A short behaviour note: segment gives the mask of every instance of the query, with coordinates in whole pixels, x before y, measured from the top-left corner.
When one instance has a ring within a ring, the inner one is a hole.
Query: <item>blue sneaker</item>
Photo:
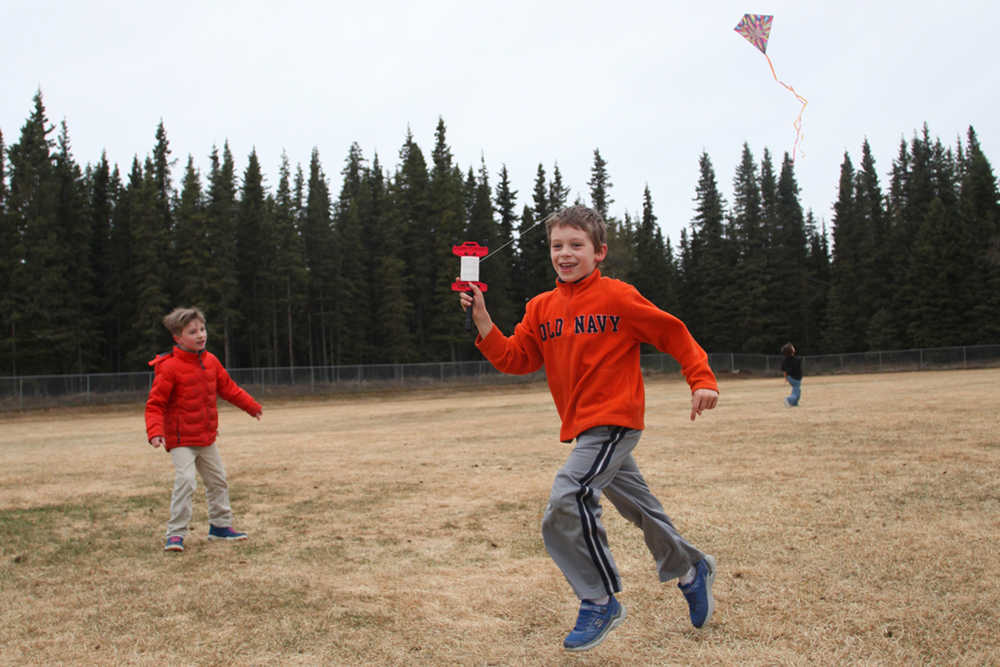
[[[213,540],[227,540],[232,541],[247,540],[248,538],[247,534],[234,531],[230,526],[220,527],[214,525],[210,525],[208,539]]]
[[[623,622],[626,616],[626,609],[611,595],[609,601],[606,605],[598,605],[586,600],[582,601],[575,627],[564,640],[564,648],[571,651],[582,651],[590,649],[602,642],[609,632]]]
[[[164,551],[184,552],[183,538],[179,536],[171,536],[165,541]]]
[[[677,584],[689,604],[691,622],[695,628],[701,628],[710,618],[714,610],[714,600],[711,589],[715,576],[715,560],[713,556],[707,554],[704,559],[695,564],[696,574],[692,582],[686,585]]]

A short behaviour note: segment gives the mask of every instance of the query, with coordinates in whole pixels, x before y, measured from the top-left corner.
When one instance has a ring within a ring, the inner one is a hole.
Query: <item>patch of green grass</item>
[[[135,547],[148,540],[148,535],[139,527],[149,525],[149,515],[165,504],[161,496],[122,497],[103,495],[84,496],[77,503],[64,503],[0,510],[0,551],[5,559],[16,564],[30,563],[35,566],[56,565],[83,560],[96,551],[112,546],[117,550],[131,551]]]

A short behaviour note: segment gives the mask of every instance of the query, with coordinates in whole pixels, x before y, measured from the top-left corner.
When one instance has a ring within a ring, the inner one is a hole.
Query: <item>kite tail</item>
[[[796,119],[793,124],[796,134],[795,141],[793,147],[793,156],[792,161],[795,161],[797,149],[801,137],[802,117],[808,101],[796,92],[794,88],[780,80],[777,76],[772,61],[765,51],[764,55],[767,60],[774,79],[781,85],[791,92],[802,105]]]

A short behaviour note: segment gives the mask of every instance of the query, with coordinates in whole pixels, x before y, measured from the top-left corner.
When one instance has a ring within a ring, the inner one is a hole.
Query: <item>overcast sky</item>
[[[733,173],[745,141],[759,162],[766,147],[779,168],[783,153],[792,152],[800,103],[773,79],[764,56],[733,30],[745,12],[775,15],[768,50],[779,78],[808,100],[795,168],[804,207],[829,224],[844,153],[857,165],[863,140],[871,142],[883,189],[900,143],[927,123],[932,136],[953,147],[972,124],[995,171],[1000,154],[999,4],[994,2],[902,0],[775,1],[758,6],[730,0],[506,1],[501,3],[454,0],[339,2],[212,1],[120,2],[0,0],[0,129],[8,146],[16,142],[39,87],[51,122],[67,121],[74,155],[81,164],[96,163],[102,151],[126,173],[135,154],[143,159],[153,150],[155,128],[162,118],[175,159],[174,182],[178,185],[189,153],[205,175],[210,150],[228,140],[241,175],[254,147],[273,190],[282,151],[305,169],[315,146],[336,194],[349,144],[357,142],[368,159],[377,153],[383,166],[395,168],[408,127],[429,162],[438,118],[443,118],[456,163],[465,171],[485,160],[494,187],[502,164],[507,166],[521,206],[529,202],[537,167],[558,165],[572,196],[589,201],[587,185],[595,147],[609,164],[614,216],[641,211],[643,189],[648,183],[659,222],[675,245],[692,216],[700,153],[709,153],[725,200],[731,201]]]

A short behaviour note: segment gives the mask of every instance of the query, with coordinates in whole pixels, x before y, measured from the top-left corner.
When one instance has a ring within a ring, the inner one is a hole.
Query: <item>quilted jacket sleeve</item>
[[[251,395],[241,388],[231,377],[221,363],[215,360],[218,366],[217,371],[217,394],[227,401],[243,410],[254,417],[262,411],[262,407]]]
[[[146,403],[145,415],[147,442],[158,436],[165,437],[165,418],[167,408],[174,385],[174,375],[167,369],[157,366],[151,389]]]

